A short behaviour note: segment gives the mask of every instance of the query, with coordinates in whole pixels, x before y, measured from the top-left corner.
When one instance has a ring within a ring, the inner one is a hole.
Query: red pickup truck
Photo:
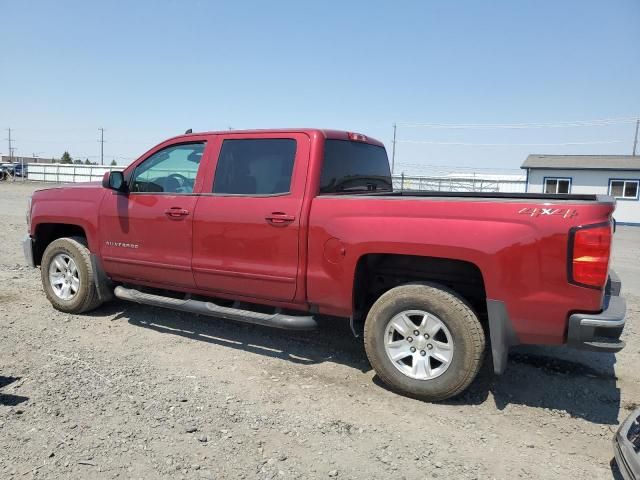
[[[442,400],[462,392],[476,376],[489,343],[496,373],[505,369],[509,347],[518,344],[561,344],[607,352],[619,352],[626,308],[617,277],[609,269],[615,202],[610,196],[394,191],[386,151],[380,142],[357,133],[312,129],[191,133],[172,138],[154,147],[121,172],[106,173],[102,184],[77,184],[36,191],[28,211],[29,234],[23,245],[28,264],[41,267],[43,287],[54,308],[71,313],[88,312],[112,297],[199,314],[288,329],[314,329],[317,316],[334,316],[350,321],[355,335],[362,331],[367,355],[379,377],[398,392],[428,400]]]

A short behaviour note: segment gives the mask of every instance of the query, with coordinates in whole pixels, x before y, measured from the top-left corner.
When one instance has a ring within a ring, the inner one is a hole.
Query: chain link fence
[[[411,176],[402,174],[393,176],[393,189],[399,191],[442,191],[465,192],[493,192],[522,193],[526,191],[526,180],[516,175],[477,175]]]

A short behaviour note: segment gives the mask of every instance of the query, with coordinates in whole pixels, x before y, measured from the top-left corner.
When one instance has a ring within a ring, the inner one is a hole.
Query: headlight
[[[31,223],[31,214],[32,200],[32,196],[29,196],[27,202],[27,206],[26,219],[27,225],[30,231]]]

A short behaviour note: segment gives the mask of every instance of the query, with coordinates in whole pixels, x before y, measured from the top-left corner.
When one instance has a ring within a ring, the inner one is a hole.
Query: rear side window
[[[325,141],[325,150],[320,185],[320,194],[350,193],[361,192],[392,191],[391,175],[386,152],[383,147],[360,142],[330,139]]]
[[[230,139],[223,142],[216,169],[212,193],[223,194],[252,195],[261,195],[284,194],[290,192],[292,174],[296,151],[296,141],[292,139]]]

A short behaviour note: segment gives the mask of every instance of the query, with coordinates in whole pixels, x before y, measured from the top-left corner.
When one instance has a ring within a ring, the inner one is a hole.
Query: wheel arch
[[[486,316],[487,310],[485,280],[480,268],[476,263],[461,259],[405,254],[368,253],[359,257],[355,267],[352,297],[354,318],[365,317],[373,301],[390,289],[403,284],[415,282],[431,282],[445,286],[463,298],[473,309],[479,317]]]
[[[50,243],[60,238],[69,237],[84,237],[90,246],[92,242],[87,233],[87,229],[81,224],[49,222],[44,222],[36,225],[34,229],[34,239],[33,252],[35,265],[40,265],[44,251]]]

